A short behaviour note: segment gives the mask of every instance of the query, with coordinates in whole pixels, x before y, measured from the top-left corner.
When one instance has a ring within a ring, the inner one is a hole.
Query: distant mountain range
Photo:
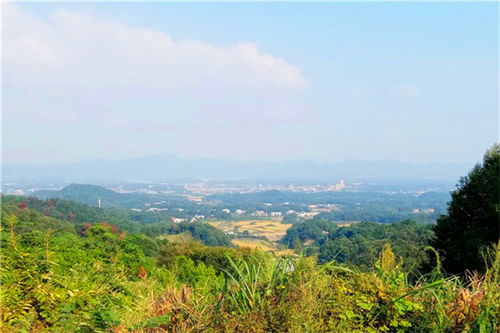
[[[3,166],[3,182],[16,181],[51,181],[82,182],[141,181],[152,181],[190,179],[225,180],[238,179],[249,179],[274,181],[289,180],[336,180],[340,179],[353,180],[382,179],[420,179],[457,181],[460,176],[465,175],[472,167],[473,163],[438,163],[414,164],[392,161],[369,161],[351,160],[335,163],[321,163],[307,160],[303,161],[261,162],[246,162],[221,159],[187,159],[178,157],[174,155],[160,155],[154,156],[116,161],[99,160],[49,166]]]

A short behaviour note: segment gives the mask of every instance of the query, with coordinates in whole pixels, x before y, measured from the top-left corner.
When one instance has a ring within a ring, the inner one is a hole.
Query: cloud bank
[[[258,154],[255,144],[268,129],[277,124],[293,124],[311,119],[310,106],[300,95],[310,85],[299,68],[278,57],[262,52],[255,43],[239,42],[233,45],[216,45],[196,40],[176,40],[167,33],[125,23],[89,12],[57,10],[44,17],[32,13],[15,4],[6,4],[4,11],[4,156],[7,162],[21,162],[30,153],[40,159],[54,158],[79,159],[93,156],[102,157],[113,151],[119,158],[140,154],[188,151],[197,156],[208,149],[213,152],[224,150],[246,149],[251,157]],[[273,142],[271,133],[265,140],[277,148],[291,138],[279,138]],[[262,125],[254,132],[241,133],[251,125]],[[225,135],[213,134],[222,130]]]

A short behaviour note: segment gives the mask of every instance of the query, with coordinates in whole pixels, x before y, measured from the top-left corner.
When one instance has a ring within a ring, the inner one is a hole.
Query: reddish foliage
[[[119,234],[120,232],[118,228],[113,224],[111,224],[107,222],[104,221],[100,223],[111,231],[111,233],[115,234]]]
[[[28,205],[24,202],[20,202],[18,205],[18,208],[22,209],[22,210],[26,208],[27,206]]]
[[[82,228],[81,233],[83,235],[88,236],[88,228],[89,230],[92,226],[92,224],[90,223],[85,223]]]
[[[148,274],[147,271],[144,266],[141,265],[139,268],[138,275],[139,278],[142,279],[146,279]]]
[[[103,221],[99,223],[112,233],[122,238],[126,236],[127,235],[123,232],[119,232],[121,231],[113,224],[111,224],[105,221]],[[82,228],[82,232],[81,230],[82,235],[88,236],[88,230],[94,225],[91,223],[85,223]]]

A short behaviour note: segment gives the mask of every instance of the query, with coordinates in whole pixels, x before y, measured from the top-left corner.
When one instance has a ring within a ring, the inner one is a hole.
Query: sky
[[[173,154],[188,158],[204,157],[251,161],[312,160],[326,162],[349,160],[392,160],[415,163],[442,162],[472,162],[480,160],[485,150],[499,140],[498,95],[498,3],[337,3],[49,3],[4,3],[3,38],[3,122],[2,149],[4,165],[33,165],[56,164],[98,159],[122,159],[161,154]]]

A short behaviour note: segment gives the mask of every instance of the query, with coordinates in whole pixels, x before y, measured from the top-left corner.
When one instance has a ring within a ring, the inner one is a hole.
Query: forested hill
[[[42,200],[33,197],[7,196],[2,196],[2,212],[3,216],[14,215],[21,216],[18,226],[25,230],[40,230],[65,231],[82,232],[91,225],[98,223],[104,223],[110,226],[115,230],[132,234],[143,234],[153,237],[172,234],[188,233],[192,235],[194,239],[198,240],[209,246],[227,246],[232,247],[229,237],[219,230],[207,224],[199,222],[189,223],[174,223],[167,219],[156,222],[143,222],[134,220],[135,214],[128,209],[110,208],[99,208],[69,200],[59,199]]]
[[[157,201],[167,196],[142,193],[118,193],[100,186],[83,184],[72,184],[59,190],[40,190],[33,193],[33,196],[42,199],[60,198],[72,200],[94,206],[98,206],[98,201],[100,198],[102,207],[125,207],[129,208],[136,207],[142,207],[147,203]],[[182,201],[182,198],[171,196],[168,199]]]

